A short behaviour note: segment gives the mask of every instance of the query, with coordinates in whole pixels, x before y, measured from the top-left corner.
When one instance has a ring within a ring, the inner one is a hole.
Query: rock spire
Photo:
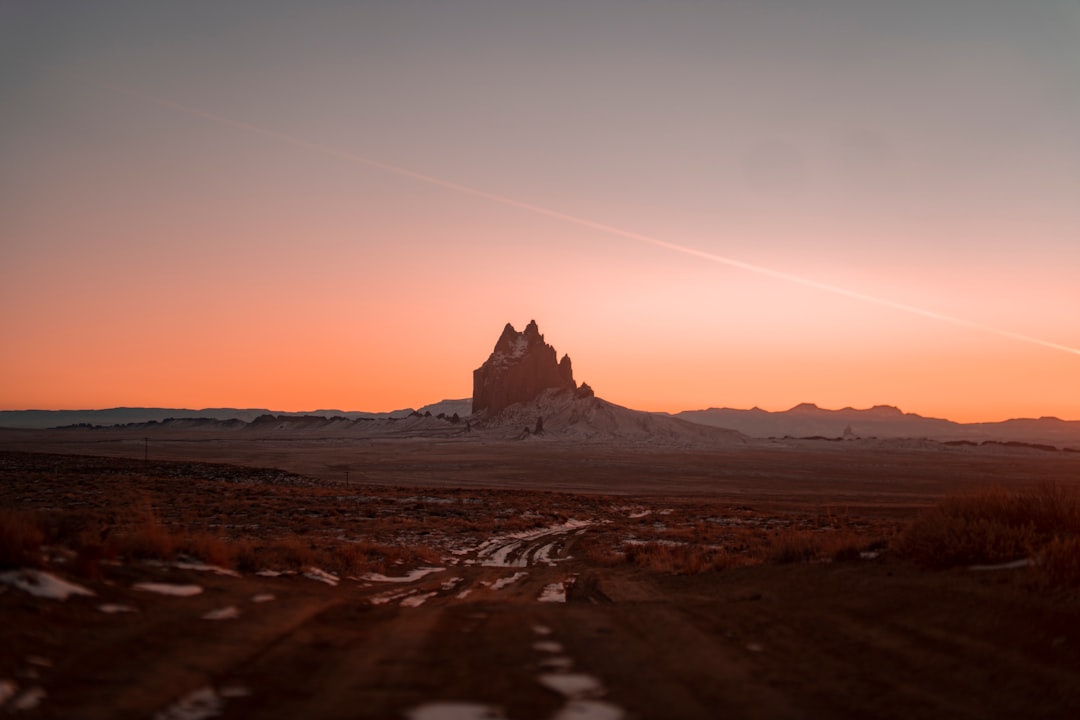
[[[507,323],[487,361],[474,371],[474,382],[472,411],[474,415],[481,412],[493,415],[513,404],[531,400],[547,389],[576,389],[570,358],[566,354],[558,362],[555,349],[545,341],[533,319],[522,332],[516,331],[512,324]]]

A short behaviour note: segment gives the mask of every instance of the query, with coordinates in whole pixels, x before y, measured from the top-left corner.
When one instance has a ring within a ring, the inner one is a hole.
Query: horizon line
[[[444,402],[456,402],[471,401],[471,398],[446,398],[416,407],[403,407],[385,411],[330,408],[320,408],[308,410],[289,410],[264,407],[212,406],[199,408],[164,406],[119,405],[110,407],[45,409],[41,408],[0,409],[0,413],[86,413],[125,410],[202,412],[207,411],[264,411],[268,414],[309,415],[334,412],[348,414],[385,415],[402,412],[413,412]],[[867,407],[848,405],[841,407],[823,407],[814,402],[803,401],[780,410],[768,410],[757,405],[747,408],[710,405],[706,407],[688,408],[676,411],[628,409],[638,412],[674,416],[682,413],[705,412],[712,410],[731,410],[739,412],[758,410],[771,414],[780,414],[808,406],[827,412],[839,412],[847,410],[865,412],[881,408],[895,409],[905,417],[913,416],[922,419],[941,420],[962,425],[1001,423],[1016,420],[1054,420],[1062,422],[1080,422],[1080,418],[1074,420],[1062,418],[1055,415],[1025,416],[1013,416],[998,420],[975,420],[963,421],[906,411],[896,404],[880,403]]]

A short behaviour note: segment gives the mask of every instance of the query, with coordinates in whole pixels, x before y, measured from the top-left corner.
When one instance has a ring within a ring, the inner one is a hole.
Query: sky
[[[75,409],[133,406],[388,410],[471,396],[472,371],[486,359],[506,322],[521,330],[531,319],[601,397],[639,410],[675,411],[713,406],[782,410],[806,401],[833,408],[894,404],[909,412],[966,422],[1045,416],[1080,419],[1080,7],[1074,0],[908,0],[732,0],[728,2],[458,1],[317,2],[8,2],[0,4],[0,409]]]

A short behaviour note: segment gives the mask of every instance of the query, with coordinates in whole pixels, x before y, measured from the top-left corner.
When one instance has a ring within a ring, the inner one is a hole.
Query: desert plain
[[[445,423],[441,433],[418,427],[367,439],[322,431],[265,433],[156,427],[0,431],[0,500],[8,536],[26,535],[22,567],[7,570],[0,594],[0,678],[7,710],[29,718],[563,718],[1076,717],[1080,711],[1080,595],[1075,584],[1050,579],[1036,558],[991,553],[984,561],[919,556],[911,529],[948,499],[988,493],[1074,498],[1080,479],[1080,453],[1005,445],[949,445],[927,441],[751,440],[718,448],[499,439]],[[60,600],[53,580],[76,587]]]

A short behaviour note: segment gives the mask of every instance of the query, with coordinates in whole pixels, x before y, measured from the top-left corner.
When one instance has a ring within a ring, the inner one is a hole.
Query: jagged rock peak
[[[558,362],[555,349],[546,343],[534,319],[519,333],[509,322],[504,328],[488,360],[474,372],[473,414],[483,411],[493,415],[512,404],[530,401],[547,389],[576,389],[570,358],[566,355]]]

